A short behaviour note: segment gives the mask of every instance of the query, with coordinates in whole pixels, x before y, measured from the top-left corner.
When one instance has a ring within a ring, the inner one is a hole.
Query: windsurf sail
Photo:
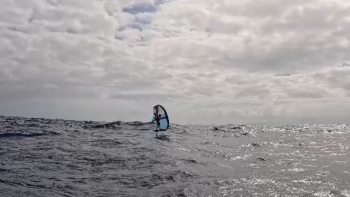
[[[167,113],[164,107],[160,105],[157,105],[153,107],[153,119],[156,124],[157,122],[157,117],[160,116],[159,125],[158,131],[166,131],[169,127],[169,118]]]

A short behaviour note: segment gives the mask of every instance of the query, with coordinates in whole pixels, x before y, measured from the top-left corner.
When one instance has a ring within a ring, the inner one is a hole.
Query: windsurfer
[[[152,122],[157,124],[155,125],[157,125],[155,130],[153,131],[156,132],[156,136],[158,137],[158,132],[161,131],[166,131],[169,127],[169,120],[168,115],[164,108],[165,107],[159,106],[161,105],[157,105],[153,107],[153,117]],[[164,133],[163,134],[164,136]]]
[[[161,114],[160,114],[156,117],[157,125],[157,126],[156,130],[157,132],[160,127],[160,121],[162,118],[161,119]]]

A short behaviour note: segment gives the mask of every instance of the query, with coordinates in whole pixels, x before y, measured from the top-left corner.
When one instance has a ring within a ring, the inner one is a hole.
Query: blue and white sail
[[[153,107],[153,120],[156,122],[158,116],[160,115],[159,126],[158,130],[161,131],[166,131],[169,127],[169,117],[164,107],[160,105],[157,105]]]

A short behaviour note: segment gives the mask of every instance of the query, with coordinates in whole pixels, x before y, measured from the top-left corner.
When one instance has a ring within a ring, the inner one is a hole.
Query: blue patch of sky
[[[123,31],[127,29],[136,29],[140,31],[142,31],[148,28],[152,21],[153,17],[152,15],[153,15],[157,12],[158,6],[174,0],[156,0],[154,4],[147,3],[143,3],[135,4],[129,7],[123,8],[123,12],[128,13],[135,16],[135,18],[133,22],[132,23],[122,27],[121,27],[116,31]],[[122,39],[123,38],[117,36],[116,38],[118,39]]]
[[[147,3],[138,3],[140,4],[135,4],[129,7],[124,8],[123,11],[123,12],[128,13],[135,16],[135,18],[132,24],[129,24],[126,26],[119,28],[119,31],[122,31],[129,28],[136,29],[140,30],[141,31],[147,27],[152,21],[152,16],[147,17],[144,15],[153,15],[156,11],[157,13],[157,8],[158,4],[156,3],[155,5]],[[161,0],[159,1],[163,1],[165,0]]]
[[[155,12],[157,11],[157,7],[156,6],[151,4],[142,3],[140,4],[136,4],[130,7],[127,7],[123,9],[123,12],[126,12],[131,14],[134,15],[141,13],[150,13]]]
[[[170,2],[172,0],[156,0],[155,4],[158,5],[163,4],[167,2]]]
[[[129,7],[123,8],[123,12],[126,12],[131,14],[134,15],[141,13],[152,13],[157,11],[157,7],[162,4],[164,4],[175,0],[156,0],[154,4],[155,5],[148,3],[143,3],[135,4]]]

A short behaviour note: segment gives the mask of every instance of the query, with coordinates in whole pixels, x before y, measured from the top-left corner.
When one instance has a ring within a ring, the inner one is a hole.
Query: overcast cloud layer
[[[173,122],[182,123],[252,123],[281,124],[310,122],[319,123],[350,123],[350,8],[349,0],[271,0],[267,1],[245,0],[235,1],[199,0],[36,0],[2,0],[0,11],[0,114],[72,119],[113,120],[150,120],[153,106],[158,103],[167,108]]]

